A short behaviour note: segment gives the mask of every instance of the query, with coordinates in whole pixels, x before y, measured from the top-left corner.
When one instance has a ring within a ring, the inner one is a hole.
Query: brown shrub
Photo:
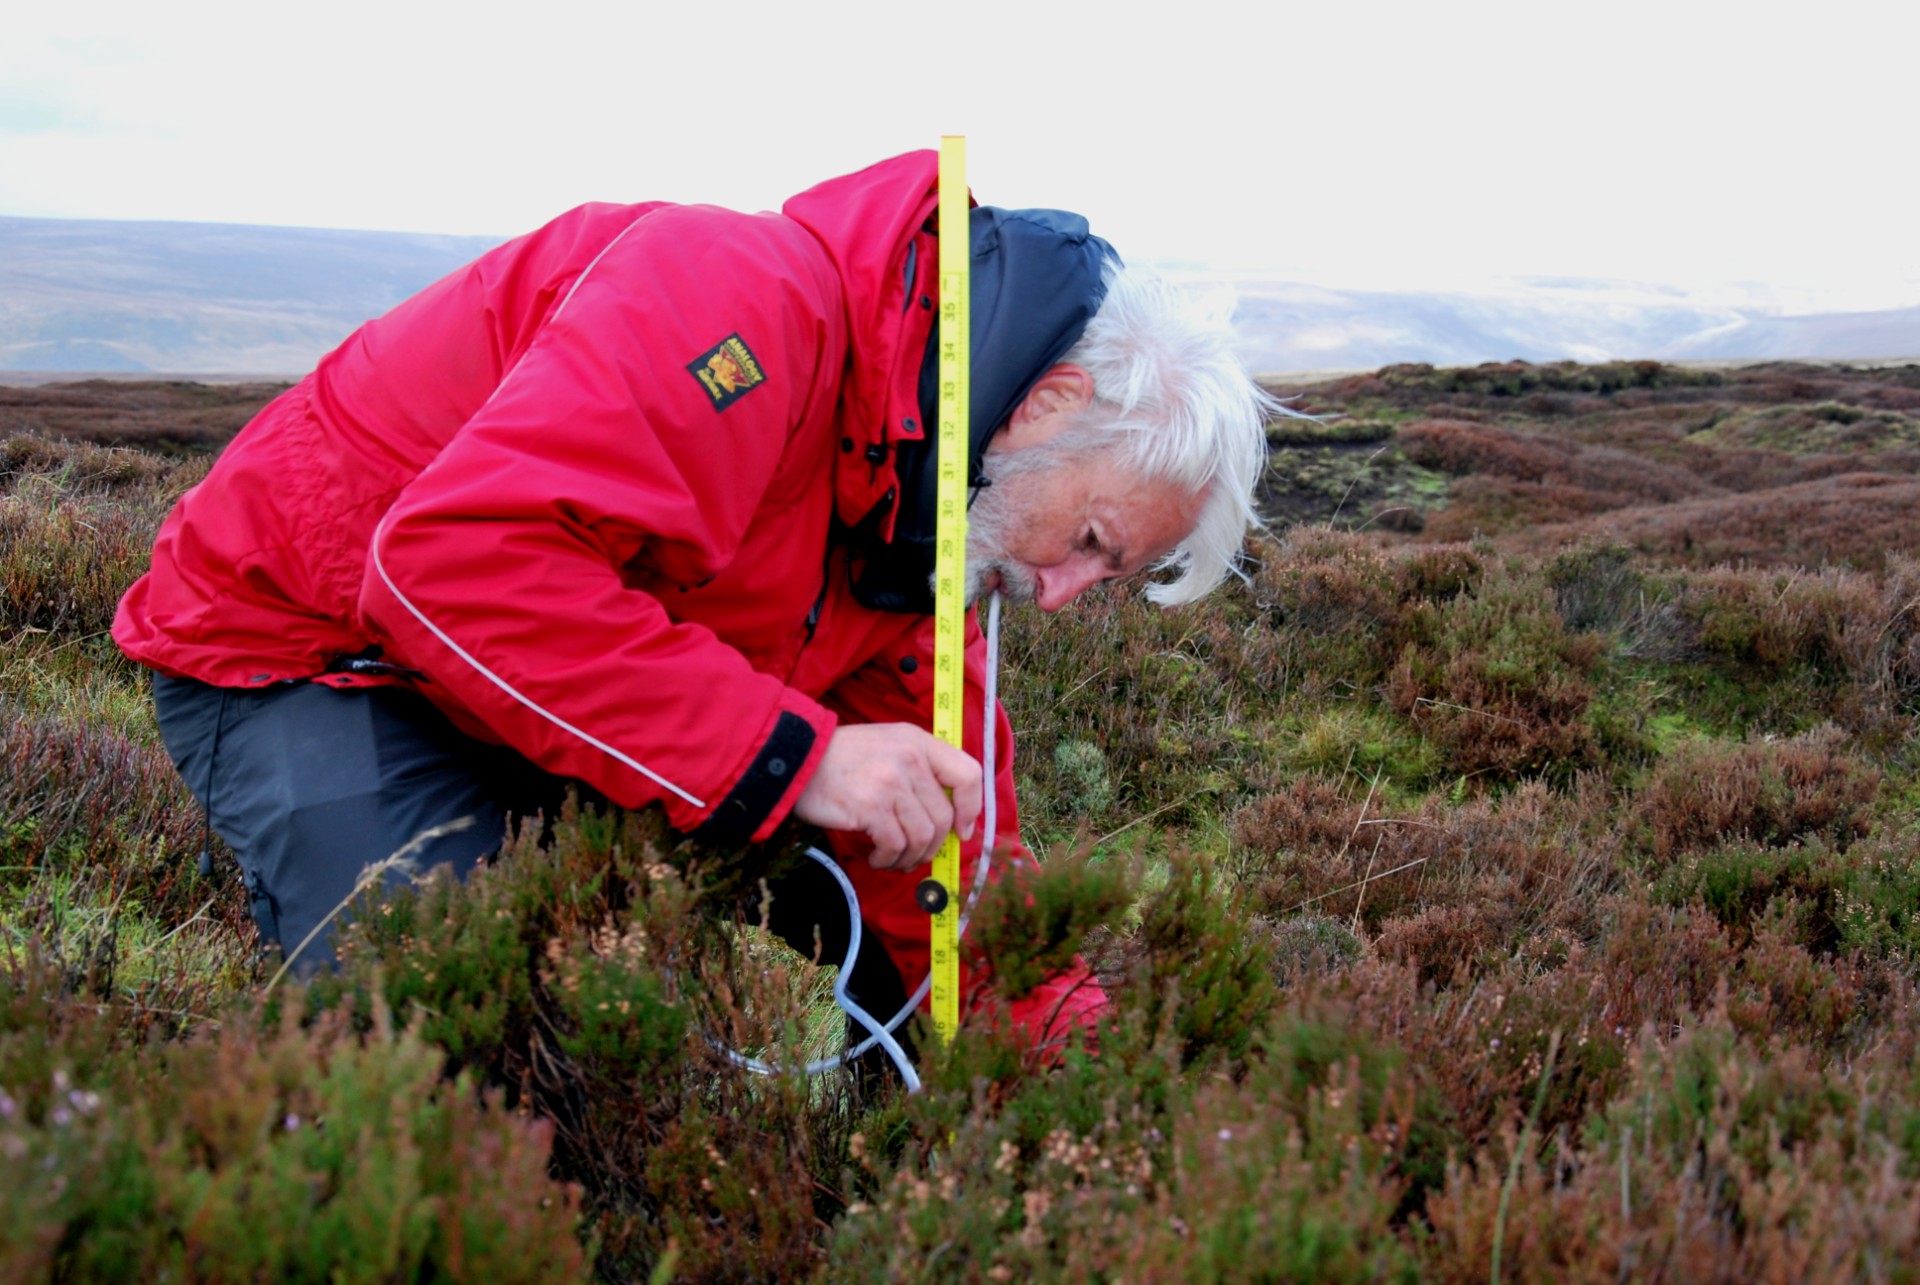
[[[27,387],[0,386],[0,434],[24,432],[67,440],[140,446],[165,452],[204,451],[221,447],[272,398],[285,390],[286,384],[205,384],[181,381],[88,381]]]
[[[1264,546],[1251,588],[1255,608],[1266,618],[1256,640],[1285,686],[1296,688],[1309,697],[1368,688],[1380,681],[1404,633],[1405,604],[1414,598],[1454,594],[1478,572],[1471,556],[1408,562],[1371,537],[1316,526],[1295,528],[1276,546]]]
[[[199,811],[163,751],[155,744],[139,744],[106,727],[76,725],[48,716],[27,714],[0,704],[0,825],[13,858],[34,861],[56,848],[84,852],[112,850],[130,842],[137,847],[161,846],[179,856],[198,839]]]
[[[1816,566],[1832,563],[1869,571],[1882,568],[1889,551],[1920,549],[1920,479],[1856,473],[1749,494],[1704,498],[1657,507],[1626,510],[1514,532],[1508,539],[1515,548],[1544,551],[1581,541],[1617,541],[1660,561],[1696,567],[1733,562],[1764,566]]]
[[[1417,421],[1401,429],[1397,439],[1403,452],[1416,463],[1454,476],[1489,474],[1519,481],[1567,480],[1569,460],[1580,448],[1577,444],[1540,434],[1516,432],[1484,424],[1432,419]]]
[[[1818,837],[1841,849],[1868,830],[1871,808],[1878,795],[1882,772],[1844,752],[1844,734],[1830,725],[1791,739],[1728,745],[1709,741],[1687,742],[1661,761],[1635,802],[1638,839],[1657,860],[1668,863],[1679,853],[1704,850],[1730,840],[1778,846]]]
[[[1907,1113],[1901,1076],[1850,1076],[1842,1084],[1797,1049],[1774,1050],[1737,1039],[1724,1018],[1716,1016],[1670,1041],[1643,1040],[1634,1048],[1631,1074],[1608,1111],[1575,1136],[1512,1120],[1495,1147],[1450,1166],[1444,1187],[1425,1206],[1431,1234],[1421,1239],[1423,1280],[1480,1281],[1497,1253],[1502,1279],[1594,1282],[1642,1278],[1723,1282],[1887,1279],[1886,1264],[1910,1262],[1920,1247],[1920,1183],[1896,1162],[1886,1131]]]
[[[1668,661],[1681,659],[1693,645],[1692,629],[1678,606],[1676,590],[1650,576],[1631,551],[1616,545],[1578,545],[1561,552],[1541,567],[1564,626],[1575,634],[1602,633],[1610,637],[1619,656]]]
[[[1403,586],[1402,600],[1444,602],[1471,591],[1480,583],[1485,571],[1484,559],[1460,546],[1444,547],[1423,546],[1401,552],[1397,566]]]
[[[1761,921],[1741,954],[1731,981],[1727,1004],[1727,1019],[1734,1029],[1759,1044],[1771,1039],[1802,1045],[1823,1058],[1848,1049],[1858,1035],[1878,1024],[1883,1015],[1880,1008],[1888,989],[1882,964],[1871,964],[1859,959],[1815,953],[1799,940],[1796,928],[1788,916],[1776,915]]]
[[[1288,916],[1307,910],[1344,921],[1356,918],[1373,925],[1403,909],[1426,877],[1450,877],[1441,870],[1422,870],[1430,862],[1449,867],[1458,855],[1444,827],[1431,819],[1437,808],[1400,812],[1382,808],[1374,798],[1351,798],[1325,777],[1306,776],[1253,800],[1236,812],[1230,823],[1256,907],[1273,915]]]
[[[149,564],[155,520],[135,507],[109,504],[85,504],[41,492],[0,495],[0,629],[39,631],[86,636],[104,633],[109,629],[120,597]]]
[[[1266,550],[1253,579],[1257,601],[1271,610],[1284,612],[1289,623],[1313,632],[1334,632],[1373,627],[1390,614],[1399,597],[1393,574],[1394,559],[1373,540],[1322,525],[1291,529],[1277,545]]]
[[[1373,944],[1380,958],[1412,967],[1424,983],[1465,982],[1499,955],[1510,927],[1510,914],[1500,905],[1477,900],[1468,904],[1428,904],[1410,914],[1385,920]]]
[[[1602,404],[1580,419],[1556,427],[1556,431],[1574,441],[1606,446],[1674,464],[1692,451],[1703,450],[1687,440],[1694,434],[1712,426],[1726,412],[1715,403],[1688,402],[1679,404],[1659,404],[1626,409],[1614,403]]]
[[[663,1133],[646,1157],[646,1185],[665,1196],[658,1220],[677,1256],[676,1268],[694,1280],[771,1280],[796,1277],[824,1259],[812,1187],[810,1141],[804,1129],[794,1127],[806,1108],[799,1102],[784,1102],[780,1111],[770,1111],[736,1084],[728,1110],[716,1111],[690,1101],[663,1128]],[[769,1091],[790,1099],[807,1086],[789,1080]],[[608,1218],[616,1234],[637,1232]],[[610,1254],[605,1267],[619,1259]]]
[[[1449,505],[1428,516],[1422,533],[1429,540],[1449,542],[1467,541],[1482,536],[1501,536],[1550,524],[1565,523],[1625,507],[1630,501],[1620,495],[1601,495],[1564,484],[1529,482],[1475,475],[1458,478],[1449,485]]]
[[[1501,962],[1482,961],[1469,984],[1437,989],[1421,981],[1415,971],[1392,961],[1366,959],[1335,977],[1298,981],[1289,1002],[1358,1038],[1375,1040],[1403,1055],[1416,1081],[1437,1094],[1456,1154],[1472,1154],[1492,1142],[1502,1125],[1535,1102],[1548,1047],[1558,1031],[1563,1049],[1542,1112],[1547,1129],[1577,1124],[1616,1093],[1623,1077],[1629,1041],[1608,1027],[1602,1001],[1605,982],[1589,952],[1577,942],[1552,934],[1536,943],[1543,952],[1518,952]]]
[[[138,903],[162,921],[181,922],[193,914],[195,902],[206,900],[209,888],[194,876],[193,856],[202,841],[203,815],[159,746],[138,743],[109,728],[21,712],[0,701],[0,858],[18,870],[58,863],[66,870],[99,872],[138,895]],[[243,901],[235,896],[222,899],[218,916],[238,928],[247,922]]]
[[[1235,844],[1262,854],[1321,852],[1348,847],[1361,814],[1360,806],[1347,798],[1340,784],[1324,776],[1306,774],[1242,806],[1230,825]]]
[[[1862,754],[1889,753],[1909,735],[1920,653],[1914,637],[1917,578],[1896,553],[1891,571],[1880,575],[1839,567],[1803,569],[1724,567],[1655,578],[1633,571],[1647,585],[1639,600],[1652,609],[1621,636],[1636,655],[1668,664],[1669,689],[1705,726],[1792,734],[1822,721],[1832,721],[1859,739]]]
[[[1604,1027],[1622,1039],[1631,1038],[1650,1022],[1663,1034],[1709,1010],[1718,991],[1724,985],[1737,954],[1727,932],[1711,915],[1686,908],[1657,907],[1638,897],[1622,896],[1610,899],[1602,909],[1608,921],[1599,949],[1602,985],[1598,996]]]
[[[1903,448],[1850,454],[1799,453],[1761,448],[1711,448],[1688,443],[1687,466],[1702,479],[1727,492],[1758,492],[1850,474],[1910,474],[1916,471],[1916,453]]]
[[[1486,475],[1523,483],[1552,484],[1594,495],[1593,503],[1616,508],[1631,504],[1666,503],[1710,493],[1713,487],[1683,472],[1677,472],[1658,461],[1611,446],[1587,444],[1565,436],[1480,425],[1428,420],[1401,429],[1398,440],[1404,453],[1417,463],[1454,475]]]
[[[1883,575],[1872,585],[1875,599],[1864,602],[1850,597],[1846,619],[1835,644],[1850,676],[1874,705],[1898,728],[1920,703],[1920,559],[1910,553],[1889,551]]]
[[[118,446],[104,446],[83,442],[64,442],[42,436],[19,434],[0,441],[0,490],[14,490],[25,476],[51,476],[63,490],[116,490],[167,484],[179,465],[144,451]]]
[[[1785,402],[1814,402],[1832,400],[1842,397],[1853,383],[1849,372],[1838,368],[1805,362],[1776,361],[1755,364],[1733,373],[1728,394],[1734,399],[1754,404],[1775,404]]]
[[[1423,1241],[1419,1279],[1441,1282],[1483,1282],[1498,1244],[1501,1279],[1601,1283],[1632,1279],[1684,1280],[1703,1283],[1793,1282],[1885,1279],[1884,1264],[1911,1261],[1920,1248],[1920,1186],[1889,1167],[1850,1164],[1849,1143],[1823,1138],[1806,1150],[1774,1152],[1767,1176],[1751,1162],[1729,1154],[1726,1136],[1712,1122],[1698,1152],[1644,1154],[1623,1143],[1588,1151],[1565,1137],[1509,1130],[1501,1146],[1450,1169],[1445,1188],[1427,1203],[1432,1232]],[[1517,1169],[1509,1163],[1515,1149],[1523,1154]]]
[[[1881,591],[1871,577],[1839,568],[1826,568],[1812,574],[1721,567],[1685,577],[1682,610],[1695,624],[1697,644],[1717,663],[1772,676],[1807,668],[1826,676],[1864,665],[1863,650],[1873,647],[1871,637],[1887,627]]]
[[[1545,587],[1517,578],[1489,582],[1475,595],[1420,613],[1421,637],[1403,649],[1387,680],[1384,694],[1395,711],[1412,720],[1440,750],[1449,771],[1485,786],[1546,772],[1565,779],[1580,769],[1599,765],[1603,753],[1586,715],[1595,692],[1593,677],[1606,651],[1603,638],[1567,632]]]
[[[1373,507],[1361,528],[1401,534],[1418,534],[1426,528],[1426,518],[1424,512],[1414,506],[1383,501]]]
[[[1858,456],[1863,451],[1913,445],[1920,440],[1920,425],[1903,415],[1883,408],[1871,408],[1835,401],[1775,405],[1731,416],[1714,429],[1715,440],[1728,445],[1764,447],[1804,455]]]
[[[1377,952],[1414,968],[1423,979],[1446,982],[1460,965],[1489,954],[1504,955],[1529,938],[1557,931],[1591,934],[1593,899],[1613,882],[1617,844],[1606,822],[1611,808],[1599,781],[1581,779],[1569,795],[1558,795],[1536,781],[1503,796],[1472,799],[1455,808],[1432,796],[1411,807],[1388,806],[1361,791],[1344,791],[1325,777],[1305,776],[1266,792],[1242,807],[1229,822],[1256,908],[1283,918],[1305,910],[1343,922],[1355,920],[1377,934]]]

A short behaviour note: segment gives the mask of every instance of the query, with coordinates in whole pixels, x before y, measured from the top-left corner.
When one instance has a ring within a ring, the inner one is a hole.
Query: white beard
[[[1034,576],[1005,552],[1006,535],[1025,518],[1026,477],[1038,472],[1043,459],[1038,454],[1030,461],[1020,461],[1013,467],[986,465],[983,469],[991,484],[977,492],[967,516],[968,527],[965,551],[964,601],[970,606],[991,590],[998,591],[1009,606],[1033,602],[1038,588]],[[937,572],[930,580],[937,595]]]

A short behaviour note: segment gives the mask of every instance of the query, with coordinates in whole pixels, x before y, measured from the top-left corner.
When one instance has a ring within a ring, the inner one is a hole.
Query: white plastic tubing
[[[832,1056],[803,1064],[798,1070],[813,1076],[845,1065],[879,1045],[894,1063],[910,1092],[917,1092],[921,1084],[912,1062],[893,1034],[912,1014],[930,991],[930,974],[899,1011],[883,1025],[847,994],[846,988],[862,944],[862,927],[858,897],[853,885],[831,856],[811,846],[806,855],[824,867],[838,884],[846,901],[851,927],[849,943],[833,989],[834,1000],[850,1019],[869,1033],[865,1039]],[[964,938],[975,903],[984,887],[996,834],[996,710],[1001,598],[997,592],[989,600],[986,633],[987,651],[983,719],[983,763],[984,796],[982,842],[973,880],[961,913],[959,932]],[[716,1045],[731,1062],[755,1073],[772,1075],[790,1068]]]

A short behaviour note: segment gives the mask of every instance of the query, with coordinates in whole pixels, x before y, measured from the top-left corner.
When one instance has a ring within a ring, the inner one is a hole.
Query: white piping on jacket
[[[400,591],[385,570],[380,554],[380,546],[390,515],[389,511],[376,529],[370,548],[370,555],[377,573],[389,591],[411,615],[459,658],[513,699],[560,728],[656,783],[696,808],[706,809],[705,802],[642,764],[633,758],[546,709],[518,690],[471,655],[435,624]]]
[[[696,808],[705,810],[706,803],[624,753],[563,719],[532,700],[485,666],[436,625],[401,592],[387,573],[380,555],[380,547],[391,513],[382,516],[370,544],[370,555],[377,574],[395,599],[422,625],[459,658],[513,699],[565,731],[647,778]],[[548,319],[549,323],[560,315],[582,283],[604,256],[645,219],[644,215],[631,222],[603,247],[581,272]],[[511,375],[509,370],[482,404],[483,411]]]
[[[574,294],[604,256],[608,253],[630,232],[649,216],[643,215],[628,224],[597,253],[582,270],[547,320],[548,323],[557,318],[570,302]]]

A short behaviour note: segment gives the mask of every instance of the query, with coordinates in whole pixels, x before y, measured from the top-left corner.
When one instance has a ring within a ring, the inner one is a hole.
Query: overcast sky
[[[1826,307],[1920,304],[1920,96],[1914,91],[1920,3],[1831,0],[1822,6],[1639,0],[1277,5],[1253,0],[1159,0],[1129,19],[1117,5],[1022,3],[760,3],[756,0],[438,5],[340,0],[308,5],[195,1],[33,4],[11,5],[0,40],[0,214],[217,221],[508,235],[584,200],[683,199],[760,210],[817,180],[958,132],[968,135],[974,191],[986,203],[1078,208],[1129,257],[1352,286],[1465,285],[1500,276],[1566,275],[1709,287],[1745,281]]]

